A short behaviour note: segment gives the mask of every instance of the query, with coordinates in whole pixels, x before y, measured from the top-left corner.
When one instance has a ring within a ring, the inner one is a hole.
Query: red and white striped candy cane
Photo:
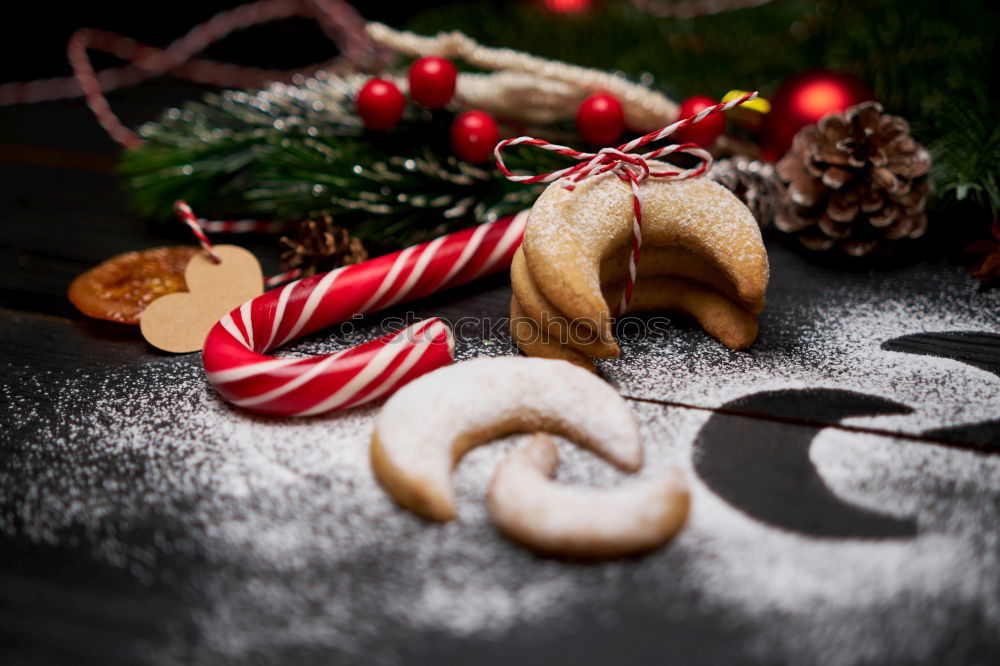
[[[449,328],[438,319],[423,320],[406,329],[347,350],[324,356],[304,358],[274,358],[264,353],[299,337],[365,313],[376,311],[407,300],[416,299],[508,268],[523,234],[526,211],[513,217],[450,234],[401,251],[301,280],[263,294],[228,313],[209,332],[203,350],[203,363],[210,381],[225,399],[240,407],[267,414],[309,416],[357,405],[382,397],[419,376],[453,361],[453,340]]]
[[[540,139],[524,136],[504,140],[498,143],[494,151],[498,168],[510,181],[528,184],[547,183],[564,179],[563,187],[570,190],[583,179],[610,173],[630,184],[633,195],[633,235],[629,266],[629,274],[625,289],[615,311],[616,317],[625,311],[633,293],[641,244],[642,209],[639,187],[647,178],[677,180],[698,177],[706,173],[712,163],[712,156],[697,144],[689,143],[667,145],[642,154],[631,154],[632,151],[667,137],[679,129],[700,121],[709,115],[730,109],[757,97],[758,92],[749,92],[738,98],[706,108],[694,115],[616,147],[606,147],[595,153],[582,152],[566,146],[549,143]],[[517,145],[529,145],[579,160],[575,165],[548,173],[532,175],[514,174],[505,165],[502,155],[503,148]],[[690,154],[702,160],[697,166],[687,169],[655,171],[647,161],[678,152]]]

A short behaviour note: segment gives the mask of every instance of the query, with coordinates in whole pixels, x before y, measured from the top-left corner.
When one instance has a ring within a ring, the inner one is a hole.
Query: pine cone
[[[279,240],[284,249],[281,255],[282,270],[302,269],[302,276],[307,277],[345,265],[357,263],[368,259],[368,254],[360,240],[350,235],[347,229],[335,225],[331,217],[325,214],[322,218],[305,220],[300,224],[293,237],[284,236]]]
[[[828,114],[815,125],[805,127],[796,135],[791,149],[777,164],[778,174],[788,186],[788,201],[775,218],[775,226],[784,231],[797,234],[803,245],[814,250],[827,250],[837,246],[849,255],[860,256],[876,250],[887,251],[896,240],[922,236],[928,223],[924,207],[932,189],[926,177],[932,163],[929,152],[910,136],[908,123],[900,117],[884,114],[881,104],[866,101],[841,113]]]
[[[752,213],[761,227],[770,227],[777,213],[786,204],[787,196],[784,185],[778,177],[774,165],[767,162],[743,156],[737,156],[715,161],[707,176],[732,191],[747,207]]]

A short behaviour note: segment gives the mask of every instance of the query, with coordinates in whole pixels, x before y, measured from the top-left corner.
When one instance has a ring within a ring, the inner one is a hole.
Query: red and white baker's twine
[[[116,33],[86,28],[75,31],[68,44],[66,51],[75,76],[0,84],[0,107],[84,96],[87,104],[101,125],[115,141],[127,148],[142,144],[141,138],[124,125],[110,108],[105,93],[168,73],[181,78],[221,87],[260,88],[271,82],[290,81],[297,75],[310,76],[321,70],[331,68],[340,58],[355,63],[366,63],[372,60],[374,50],[365,30],[365,21],[351,6],[341,0],[259,0],[245,5],[218,13],[163,49],[157,49]],[[287,71],[264,69],[193,59],[194,55],[233,32],[264,23],[294,16],[313,17],[342,52],[339,58],[299,70]],[[198,220],[198,224],[208,233],[266,233],[281,230],[283,225],[255,220],[218,221],[214,220]],[[95,72],[87,53],[91,49],[107,52],[127,61],[128,65]],[[218,260],[207,241],[193,225],[195,235],[213,258]]]
[[[758,92],[749,92],[736,99],[709,107],[694,115],[680,120],[666,127],[615,147],[606,147],[594,153],[582,152],[566,146],[549,143],[540,139],[524,136],[504,140],[498,143],[494,151],[498,168],[510,181],[528,184],[545,183],[565,179],[563,186],[571,191],[581,180],[610,173],[630,184],[633,194],[633,231],[628,280],[615,312],[616,317],[625,312],[633,292],[641,244],[642,208],[639,186],[647,179],[679,180],[698,177],[706,173],[712,163],[712,156],[695,143],[671,144],[642,154],[633,154],[632,151],[667,137],[679,129],[700,121],[709,115],[725,111],[757,97]],[[505,165],[502,152],[507,146],[529,145],[579,160],[577,164],[557,171],[535,175],[513,174]],[[653,170],[648,161],[673,153],[684,153],[698,157],[701,161],[696,167],[680,170]]]
[[[114,140],[126,147],[134,147],[143,141],[122,123],[110,108],[104,93],[168,73],[194,81],[222,87],[259,88],[270,82],[291,80],[295,75],[308,76],[332,66],[336,60],[293,71],[268,70],[203,60],[193,60],[193,56],[232,32],[274,20],[296,16],[315,18],[326,34],[341,48],[341,57],[356,64],[371,61],[374,49],[367,37],[364,21],[351,6],[341,0],[259,0],[230,10],[220,12],[161,50],[112,32],[84,28],[74,32],[66,51],[75,76],[0,85],[0,106],[28,103],[83,96],[101,125]],[[88,49],[104,51],[129,62],[126,66],[95,72],[87,54]]]
[[[201,246],[215,263],[222,263],[206,233],[241,233],[245,232],[262,233],[271,233],[281,231],[286,227],[283,223],[263,221],[254,219],[230,220],[209,220],[197,217],[186,202],[180,200],[174,203],[174,210],[178,219],[189,227]],[[295,269],[268,278],[265,282],[265,286],[272,287],[296,278],[301,275],[301,271]]]
[[[221,263],[221,259],[216,252],[206,233],[232,233],[251,232],[266,233],[280,231],[285,227],[282,223],[270,222],[252,219],[234,220],[208,220],[197,217],[187,203],[181,200],[174,203],[174,210],[179,220],[188,226],[201,246],[215,263]],[[269,288],[300,277],[302,271],[294,269],[270,277],[265,280],[265,286]]]
[[[221,263],[221,259],[216,252],[213,245],[209,240],[203,230],[201,225],[188,204],[183,201],[177,201],[174,205],[174,209],[177,217],[189,227],[203,249],[210,257],[215,264]]]
[[[349,407],[380,398],[419,376],[453,361],[453,338],[448,326],[436,318],[421,321],[403,330],[331,355],[303,358],[273,358],[264,352],[307,334],[363,314],[422,297],[508,268],[523,234],[526,212],[513,217],[456,232],[404,250],[291,283],[259,296],[228,313],[211,329],[203,348],[203,363],[210,381],[224,398],[241,407],[267,414],[307,416]]]

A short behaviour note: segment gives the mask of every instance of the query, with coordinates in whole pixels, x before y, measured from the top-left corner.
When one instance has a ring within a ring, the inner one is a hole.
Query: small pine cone
[[[360,240],[350,235],[347,229],[335,225],[331,217],[325,215],[319,219],[306,220],[301,223],[292,237],[284,236],[279,240],[282,246],[281,262],[283,270],[301,269],[303,277],[307,277],[342,266],[357,263],[368,259],[368,254]]]
[[[784,185],[778,177],[774,165],[764,161],[752,159],[744,156],[737,156],[715,161],[707,176],[732,191],[748,208],[757,220],[759,225],[765,228],[771,226],[776,215],[786,202],[787,196]]]
[[[775,218],[775,226],[783,231],[796,234],[803,245],[814,250],[828,250],[837,246],[849,255],[862,256],[874,251],[887,252],[897,240],[922,236],[927,226],[925,207],[932,188],[926,177],[932,163],[929,152],[910,136],[908,123],[900,117],[884,114],[881,104],[866,101],[841,113],[828,114],[815,125],[804,127],[795,137],[792,148],[777,164],[778,175],[787,184],[788,200]]]

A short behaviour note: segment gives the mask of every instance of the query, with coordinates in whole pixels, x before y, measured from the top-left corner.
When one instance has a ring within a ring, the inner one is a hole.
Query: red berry
[[[408,79],[411,98],[426,109],[439,109],[445,107],[454,95],[457,77],[456,67],[448,60],[440,57],[431,56],[421,58],[415,61],[409,70]]]
[[[625,120],[622,106],[614,96],[607,94],[595,94],[585,99],[579,106],[576,117],[576,126],[581,136],[587,143],[603,147],[618,143],[625,129]]]
[[[487,113],[480,111],[468,111],[457,116],[453,121],[450,132],[451,145],[454,152],[460,159],[472,163],[481,163],[487,161],[493,153],[494,148],[499,141],[499,131],[496,121]]]
[[[689,125],[674,132],[673,137],[677,142],[687,142],[694,143],[704,146],[709,146],[724,132],[726,123],[724,115],[720,112],[705,117],[699,122]],[[681,103],[679,110],[678,119],[682,119],[695,115],[708,107],[716,105],[718,102],[707,96],[694,96],[688,98]]]
[[[356,100],[356,110],[368,129],[377,130],[387,130],[396,126],[402,118],[405,105],[405,99],[395,84],[390,81],[379,79],[371,79],[360,91]]]

